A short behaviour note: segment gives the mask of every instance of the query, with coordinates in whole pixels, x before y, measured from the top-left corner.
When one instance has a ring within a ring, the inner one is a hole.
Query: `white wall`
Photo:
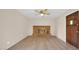
[[[7,9],[3,10],[0,9],[0,49],[6,49],[13,45],[17,42],[24,38],[28,35],[27,31],[28,27],[27,29],[28,25],[27,27],[28,22],[27,19],[29,19],[25,17],[19,13],[15,10],[5,10]]]
[[[75,9],[71,9],[73,10],[69,10],[65,13],[59,17],[55,19],[56,32],[56,36],[65,42],[66,42],[66,16],[76,11],[79,11]]]
[[[24,38],[29,35],[32,35],[32,26],[37,25],[50,25],[51,27],[51,34],[54,35],[55,35],[55,29],[54,26],[55,28],[54,24],[54,20],[52,19],[44,19],[46,18],[36,19],[28,18],[28,17],[23,15],[18,12],[16,11],[18,10],[7,10],[9,9],[5,10],[7,9],[1,10],[0,8],[0,29],[1,27],[0,32],[0,49],[6,49],[10,47],[18,42]]]
[[[51,27],[51,34],[54,35],[55,35],[55,31],[54,20],[52,19],[46,19],[42,18],[40,19],[30,19],[28,20],[29,24],[27,25],[29,25],[28,30],[29,35],[31,35],[33,31],[32,30],[33,27],[31,26],[38,25],[50,25]]]

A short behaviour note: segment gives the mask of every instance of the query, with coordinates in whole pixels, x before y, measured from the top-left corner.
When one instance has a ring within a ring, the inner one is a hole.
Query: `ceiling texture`
[[[61,15],[62,15],[68,11],[70,9],[48,9],[49,15],[44,16],[40,16],[37,12],[34,11],[38,9],[18,9],[19,12],[26,16],[31,17],[29,18],[39,19],[37,18],[42,19],[40,18],[49,19],[54,19],[60,16]]]

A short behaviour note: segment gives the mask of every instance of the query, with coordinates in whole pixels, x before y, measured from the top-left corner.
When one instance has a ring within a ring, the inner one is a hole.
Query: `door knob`
[[[79,25],[78,23],[77,26]]]
[[[78,33],[79,31],[75,31]]]

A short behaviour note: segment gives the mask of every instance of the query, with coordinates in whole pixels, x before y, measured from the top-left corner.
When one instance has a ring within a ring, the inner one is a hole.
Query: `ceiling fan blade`
[[[38,9],[37,11],[36,9],[35,12],[39,13]]]
[[[48,11],[48,9],[45,9],[45,11]]]

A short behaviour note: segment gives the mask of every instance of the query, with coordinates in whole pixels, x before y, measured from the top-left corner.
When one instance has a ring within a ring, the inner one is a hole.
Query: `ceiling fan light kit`
[[[40,16],[44,16],[49,15],[48,9],[41,9],[39,10],[40,9],[34,11],[37,12]]]

